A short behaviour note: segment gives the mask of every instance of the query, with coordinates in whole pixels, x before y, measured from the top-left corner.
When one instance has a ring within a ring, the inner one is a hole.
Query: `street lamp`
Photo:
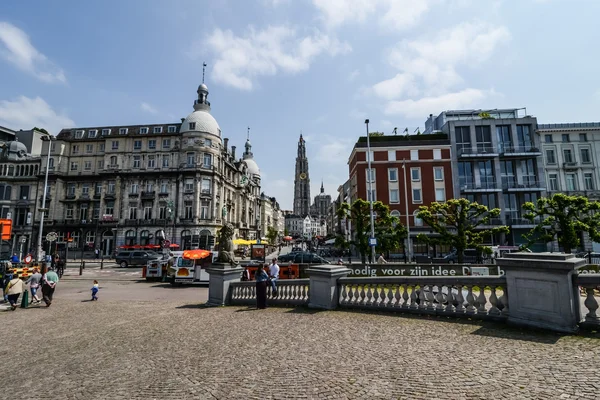
[[[370,218],[371,232],[371,236],[369,241],[374,240],[375,236],[374,227],[373,197],[372,185],[371,164],[370,138],[368,125],[369,123],[369,119],[366,119],[365,121],[367,137],[367,152],[368,174],[368,188],[369,192],[368,196],[370,209]],[[371,250],[371,262],[375,264],[375,246],[371,243],[369,243]]]
[[[55,140],[55,138],[49,134],[41,137],[42,141],[48,141],[48,146],[47,161],[46,166],[44,187],[42,200],[41,213],[37,244],[36,260],[43,261],[40,259],[42,252],[42,244],[43,230],[46,207],[46,200],[48,184],[48,177],[49,171],[51,150],[51,146],[52,140]]]
[[[404,195],[405,207],[406,217],[407,239],[407,252],[405,261],[409,262],[413,259],[411,259],[412,248],[411,250],[410,229],[409,218],[408,195],[407,183],[406,168],[406,161],[407,160],[403,159],[403,166],[402,164],[404,179]]]

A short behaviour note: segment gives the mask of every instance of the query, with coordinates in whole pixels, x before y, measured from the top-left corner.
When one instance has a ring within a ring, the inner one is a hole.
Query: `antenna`
[[[205,70],[207,66],[207,63],[205,62],[203,62],[203,69],[202,82],[204,85],[205,81]]]

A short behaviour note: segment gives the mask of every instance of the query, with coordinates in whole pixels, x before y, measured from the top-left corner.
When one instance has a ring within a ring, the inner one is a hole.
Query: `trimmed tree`
[[[538,225],[526,235],[528,242],[526,247],[537,241],[548,243],[553,241],[557,238],[565,253],[570,253],[580,245],[579,234],[586,231],[594,242],[600,242],[600,202],[588,201],[588,198],[581,196],[568,196],[562,193],[557,193],[549,197],[538,199],[536,203],[528,202],[524,204],[523,209],[529,212],[522,217]]]
[[[464,250],[472,248],[488,253],[492,250],[483,246],[484,240],[497,233],[508,233],[510,229],[506,226],[499,226],[491,228],[481,228],[490,225],[490,218],[497,218],[500,214],[500,208],[495,208],[490,210],[487,206],[472,202],[464,198],[448,200],[442,203],[435,202],[427,206],[421,206],[416,216],[431,228],[436,235],[432,236],[421,234],[417,235],[418,240],[430,245],[439,244],[451,246],[457,250],[458,263],[462,263]]]
[[[267,229],[267,233],[266,236],[269,241],[270,244],[274,245],[279,233],[274,227],[269,226]]]
[[[348,242],[357,248],[361,256],[362,263],[366,263],[367,255],[370,251],[368,240],[370,236],[371,229],[370,218],[370,203],[362,199],[358,199],[351,204],[347,203],[342,203],[337,211],[337,215],[339,219],[348,218],[351,220],[354,233],[354,239]],[[378,242],[377,251],[388,251],[397,248],[407,234],[406,228],[400,224],[398,218],[391,216],[389,207],[380,201],[373,202],[373,210],[376,214],[375,223],[375,231]]]

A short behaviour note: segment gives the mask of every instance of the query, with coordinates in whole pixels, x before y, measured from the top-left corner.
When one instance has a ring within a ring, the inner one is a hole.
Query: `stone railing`
[[[272,289],[270,285],[267,286],[267,297],[269,305],[280,305],[297,306],[308,305],[309,301],[309,279],[290,279],[286,280],[277,280],[277,296],[272,296]],[[230,304],[235,305],[256,305],[256,282],[250,281],[248,282],[232,282],[229,289],[231,294]]]
[[[506,288],[506,281],[504,277],[460,276],[462,277],[414,277],[342,278],[338,279],[339,306],[345,308],[376,309],[423,314],[434,314],[471,317],[504,320],[508,315],[508,296]]]
[[[587,325],[591,327],[600,327],[600,317],[597,312],[599,305],[596,293],[600,288],[600,274],[582,274],[575,277],[575,282],[582,290],[582,294],[585,298],[583,305],[585,306],[586,310],[582,312],[584,319],[581,325]]]

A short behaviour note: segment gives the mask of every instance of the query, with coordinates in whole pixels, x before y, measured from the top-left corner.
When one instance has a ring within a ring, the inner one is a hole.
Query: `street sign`
[[[169,248],[171,244],[172,243],[168,240],[164,240],[163,245],[164,248]]]
[[[31,263],[32,259],[32,256],[31,255],[27,255],[24,260],[25,263],[27,264]]]
[[[377,246],[377,239],[375,238],[369,238],[369,246],[373,247],[376,246]]]
[[[46,236],[46,240],[50,242],[53,242],[57,240],[58,236],[56,232],[49,232]]]
[[[25,237],[21,237],[21,243],[26,243],[27,242],[27,238]]]

